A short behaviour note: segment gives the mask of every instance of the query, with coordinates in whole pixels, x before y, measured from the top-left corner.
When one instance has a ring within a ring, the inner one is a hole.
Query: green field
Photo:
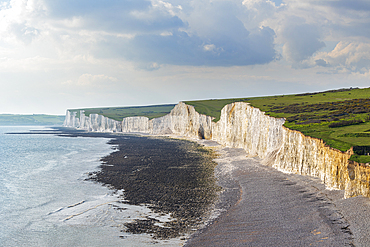
[[[49,115],[39,114],[29,115],[7,114],[0,114],[0,126],[7,126],[14,125],[12,126],[21,125],[62,125],[64,121],[65,117],[66,116]]]
[[[243,101],[247,102],[263,111],[268,115],[279,118],[283,117],[286,118],[285,126],[291,129],[300,131],[305,135],[318,138],[323,139],[327,145],[340,150],[345,151],[353,146],[356,154],[351,157],[351,159],[359,162],[366,163],[370,163],[370,156],[366,155],[370,152],[370,88],[362,89],[354,88],[348,89],[333,90],[317,93],[312,93],[292,95],[269,96],[265,97],[245,98],[213,100],[190,101],[184,102],[190,105],[193,105],[198,112],[204,114],[215,117],[215,121],[219,120],[221,110],[226,104]]]
[[[98,114],[118,121],[122,121],[122,119],[126,117],[141,116],[145,116],[149,118],[149,119],[161,117],[167,114],[174,108],[175,104],[170,104],[166,105],[159,105],[147,106],[125,107],[117,107],[97,108],[75,109],[69,109],[69,111],[77,111],[77,117],[79,117],[80,110],[84,110],[87,117],[91,114]]]

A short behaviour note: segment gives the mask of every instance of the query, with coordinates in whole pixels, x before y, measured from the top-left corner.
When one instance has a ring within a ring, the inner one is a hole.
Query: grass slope
[[[141,116],[145,116],[149,118],[149,119],[161,117],[167,114],[174,108],[175,104],[170,104],[166,105],[158,105],[148,106],[126,107],[117,107],[97,108],[75,109],[69,109],[69,111],[77,111],[78,115],[76,116],[79,117],[80,110],[84,110],[86,116],[93,114],[98,114],[118,121],[122,121],[122,119],[126,117]]]
[[[324,140],[326,144],[341,151],[345,151],[353,146],[356,154],[351,157],[351,159],[362,163],[370,163],[370,156],[364,154],[370,153],[370,88],[362,89],[349,89],[332,90],[323,92],[292,95],[269,96],[265,97],[245,98],[212,100],[190,101],[186,101],[187,104],[193,105],[198,112],[204,114],[215,117],[214,121],[218,121],[220,116],[220,111],[226,104],[243,101],[247,102],[263,111],[268,115],[279,118],[283,117],[287,119],[285,126],[291,129],[297,130],[308,136],[319,138]]]
[[[4,126],[15,125],[62,125],[64,121],[65,117],[66,116],[48,115],[41,114],[27,115],[3,114],[0,114],[0,125]]]

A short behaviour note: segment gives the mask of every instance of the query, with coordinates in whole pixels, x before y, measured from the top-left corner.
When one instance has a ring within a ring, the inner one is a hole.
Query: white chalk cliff
[[[80,111],[80,116],[79,118],[75,117],[77,116],[77,112],[67,110],[66,115],[65,121],[63,126],[76,128],[94,132],[122,132],[122,122],[110,119],[101,115],[95,114],[90,114],[89,117],[85,116],[84,111]]]
[[[137,132],[153,134],[174,134],[194,138],[202,138],[216,141],[225,146],[245,149],[251,156],[259,156],[264,163],[282,171],[318,177],[331,189],[344,189],[346,197],[362,195],[370,197],[370,169],[368,165],[349,161],[352,151],[342,152],[327,146],[322,140],[305,136],[301,133],[287,128],[283,126],[285,120],[271,117],[266,115],[257,108],[251,107],[248,103],[240,102],[229,104],[222,109],[220,119],[217,123],[213,122],[213,118],[196,112],[193,106],[180,102],[170,113],[162,117],[149,120],[147,117],[132,117],[124,118],[122,122],[112,120],[96,114],[92,114],[88,117],[81,111],[79,119],[76,112],[67,111],[64,126],[92,131],[109,132]]]

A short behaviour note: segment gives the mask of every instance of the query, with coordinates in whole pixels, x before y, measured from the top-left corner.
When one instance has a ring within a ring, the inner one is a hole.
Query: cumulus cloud
[[[316,9],[320,9],[320,11],[325,18],[321,19],[323,21],[321,24],[325,28],[327,32],[330,32],[331,36],[336,39],[349,40],[359,39],[364,37],[368,39],[370,38],[370,4],[368,1],[356,0],[351,1],[339,0],[333,1],[321,1],[313,2],[313,7]]]
[[[266,0],[194,0],[190,1],[170,0],[115,0],[111,1],[65,0],[61,1],[51,0],[13,0],[2,3],[0,10],[0,40],[13,46],[15,40],[27,45],[37,42],[53,47],[55,56],[66,58],[77,56],[94,56],[98,59],[118,59],[132,61],[140,68],[159,69],[163,64],[201,66],[240,66],[269,63],[279,58],[292,64],[304,64],[308,67],[316,66],[327,67],[334,64],[329,58],[315,57],[325,46],[326,40],[353,43],[352,37],[370,37],[369,12],[369,4],[362,0],[347,1],[343,0],[326,1]],[[353,11],[342,18],[341,13]],[[32,46],[33,51],[41,47]],[[365,44],[369,41],[361,41]]]
[[[256,12],[256,8],[267,1],[256,0],[253,4],[235,0],[219,1],[206,0],[185,2],[174,0],[165,1],[159,0],[120,0],[116,0],[107,2],[102,0],[92,1],[83,0],[79,1],[69,0],[58,1],[52,0],[35,0],[29,1],[13,0],[6,6],[6,11],[18,12],[17,17],[12,20],[10,14],[6,15],[7,27],[5,34],[10,38],[8,43],[12,43],[10,35],[21,42],[29,44],[38,37],[45,42],[51,44],[55,47],[55,53],[62,58],[85,55],[92,55],[100,59],[115,59],[128,60],[138,64],[140,68],[146,67],[152,69],[151,64],[159,64],[153,68],[160,68],[160,64],[202,66],[225,66],[263,64],[273,61],[277,56],[274,46],[275,31],[267,25],[260,25],[263,18]],[[272,8],[276,5],[268,0],[266,5]],[[0,10],[2,15],[5,11]]]
[[[129,41],[124,52],[124,56],[135,61],[155,62],[162,64],[187,65],[194,65],[223,66],[242,65],[261,64],[271,62],[275,57],[275,51],[273,46],[274,34],[273,30],[267,27],[263,27],[250,34],[246,35],[242,40],[229,39],[221,37],[213,39],[209,39],[205,40],[195,35],[191,37],[188,33],[180,31],[173,32],[173,36],[145,35],[139,35]]]
[[[276,33],[276,47],[282,54],[283,61],[289,63],[294,69],[301,69],[320,68],[320,73],[364,73],[370,69],[368,62],[370,58],[368,57],[366,49],[360,47],[367,47],[370,42],[370,4],[366,1],[361,0],[349,1],[342,0],[324,1],[309,0],[305,1],[285,0],[278,8],[270,18],[266,18],[262,23],[268,24]],[[258,0],[249,0],[253,2],[258,2]],[[338,45],[332,47],[333,43]]]
[[[55,47],[53,53],[61,58],[65,58],[84,55],[107,59],[119,59],[133,61],[141,67],[153,68],[149,64],[159,64],[154,68],[160,68],[161,64],[201,66],[225,66],[265,64],[275,60],[280,55],[276,52],[274,41],[276,32],[263,21],[274,14],[280,1],[275,2],[267,0],[249,0],[239,1],[235,0],[217,1],[206,0],[185,2],[176,0],[163,1],[159,0],[115,0],[107,2],[102,0],[91,1],[83,0],[79,1],[69,0],[58,1],[52,0],[34,0],[30,1],[12,0],[0,9],[3,18],[1,23],[7,23],[2,38],[12,45],[15,39],[26,44],[30,44],[37,38],[50,46]]]
[[[243,21],[244,25],[248,28],[254,28],[260,26],[260,23],[263,23],[265,20],[270,18],[274,16],[276,12],[280,11],[282,8],[278,7],[282,4],[282,1],[257,0],[244,0],[242,3],[245,8],[242,14],[238,15]]]
[[[100,47],[104,47],[104,52],[96,51],[99,55],[115,54],[139,63],[151,63],[181,65],[190,65],[197,66],[201,65],[214,66],[226,66],[241,65],[262,64],[270,62],[274,60],[276,56],[276,52],[274,48],[274,41],[275,33],[271,28],[263,26],[247,30],[242,20],[237,17],[236,13],[240,12],[238,8],[243,7],[241,3],[237,4],[231,1],[205,1],[198,4],[186,15],[183,13],[179,15],[187,25],[180,28],[173,28],[159,34],[155,33],[141,33],[127,41],[116,39],[103,40]],[[178,11],[183,9],[183,7],[178,7]]]
[[[93,0],[0,0],[0,81],[2,86],[1,99],[8,97],[10,102],[26,100],[24,97],[14,98],[11,92],[17,90],[22,91],[24,95],[30,95],[30,91],[40,96],[50,94],[52,98],[58,98],[57,94],[73,95],[77,101],[85,104],[134,104],[173,102],[177,100],[196,97],[224,97],[227,90],[229,97],[252,95],[256,93],[265,94],[268,87],[273,94],[278,87],[283,94],[287,87],[306,91],[297,82],[309,85],[332,82],[335,87],[356,81],[367,87],[370,70],[370,6],[367,0],[332,0],[328,1],[304,0]],[[60,95],[60,108],[65,108],[66,97]],[[187,93],[178,92],[178,88],[185,85]],[[194,96],[194,86],[201,89]],[[322,85],[319,90],[332,87]],[[247,85],[244,92],[238,88]],[[2,101],[4,106],[13,104]],[[92,94],[101,96],[93,99]],[[88,92],[91,97],[84,97]],[[96,103],[97,98],[103,100]],[[270,85],[276,83],[275,88]],[[79,91],[74,88],[84,89]]]
[[[107,32],[131,32],[135,33],[161,30],[162,31],[171,28],[177,28],[181,27],[185,24],[174,14],[173,10],[168,10],[169,6],[161,3],[165,2],[159,1],[153,4],[151,1],[143,0],[115,0],[111,1],[97,0],[92,1],[86,0],[65,0],[61,1],[49,0],[44,0],[48,17],[52,19],[59,20],[78,18],[82,18],[82,25],[78,27],[89,30],[103,30]]]
[[[193,0],[186,1],[176,0],[94,0],[12,0],[0,3],[0,57],[5,58],[16,68],[18,64],[26,64],[28,68],[41,70],[64,69],[69,70],[76,64],[85,69],[96,63],[102,64],[102,70],[98,72],[88,69],[75,72],[74,76],[83,74],[98,75],[107,74],[108,66],[103,64],[130,63],[139,71],[147,70],[151,73],[161,70],[168,65],[177,66],[199,66],[203,67],[222,66],[229,67],[234,66],[267,65],[280,59],[283,64],[299,69],[304,68],[314,68],[328,72],[341,70],[350,73],[365,73],[369,68],[369,57],[367,51],[370,40],[370,15],[367,1],[356,0],[352,1],[338,0],[329,1],[303,0]],[[38,66],[30,66],[23,61],[40,61]],[[9,62],[0,62],[1,67],[9,66]],[[331,47],[329,43],[338,43],[337,47]]]
[[[329,52],[324,52],[320,53],[315,56],[320,62],[316,64],[322,66],[324,65],[329,66],[338,70],[356,72],[362,72],[367,73],[370,67],[370,43],[348,42],[339,42],[333,50]]]

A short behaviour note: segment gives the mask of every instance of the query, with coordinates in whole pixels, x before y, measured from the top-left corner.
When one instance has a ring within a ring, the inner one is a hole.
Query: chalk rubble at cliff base
[[[271,166],[281,171],[286,172],[317,177],[325,184],[328,189],[336,189],[345,190],[345,198],[362,195],[370,198],[370,167],[366,164],[361,164],[348,160],[353,153],[351,149],[346,152],[342,152],[326,145],[322,140],[306,136],[298,131],[291,130],[283,126],[285,119],[279,119],[268,116],[257,108],[255,108],[244,102],[238,102],[226,105],[221,111],[221,118],[216,124],[211,117],[198,113],[193,106],[181,102],[168,114],[159,118],[150,119],[146,117],[125,117],[122,122],[113,120],[97,114],[92,114],[85,116],[84,111],[80,111],[79,119],[76,112],[67,110],[64,126],[77,128],[89,131],[104,132],[137,132],[151,134],[174,134],[186,137],[213,140],[227,147],[242,148],[251,156],[259,156],[265,165]]]

